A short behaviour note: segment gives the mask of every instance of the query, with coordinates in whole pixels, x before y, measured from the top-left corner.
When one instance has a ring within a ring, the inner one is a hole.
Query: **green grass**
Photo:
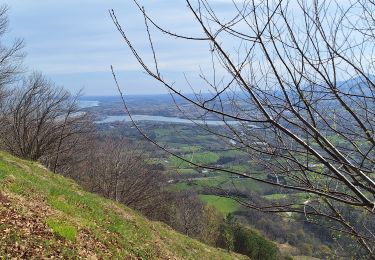
[[[71,224],[70,224],[67,222],[61,221],[54,219],[47,219],[46,223],[53,231],[62,237],[71,241],[76,241],[77,231],[76,227]]]
[[[191,185],[186,182],[180,182],[178,183],[177,183],[172,186],[171,187],[172,190],[178,191],[190,189],[192,188],[192,185]]]
[[[201,153],[193,153],[185,155],[184,158],[189,161],[196,164],[204,165],[215,164],[220,158],[220,157],[217,153],[211,152],[205,152]],[[170,158],[170,162],[172,166],[180,168],[187,168],[192,167],[192,164],[191,164],[176,157],[172,156]]]
[[[240,206],[240,204],[234,200],[229,198],[212,195],[199,195],[200,199],[204,202],[212,206],[213,206],[221,213],[225,216],[238,210]]]
[[[182,146],[178,148],[180,149],[180,150],[185,153],[191,153],[198,152],[203,148],[199,146]]]
[[[228,170],[235,171],[233,172],[240,173],[247,173],[251,172],[249,170],[249,166],[247,165],[230,165],[228,168]]]
[[[222,189],[234,189],[240,191],[250,191],[255,192],[261,194],[268,193],[274,189],[272,186],[253,180],[249,179],[239,178],[230,178],[227,174],[222,173],[214,175],[212,177],[200,178],[193,181],[194,185],[197,186],[198,191],[204,187],[218,187]]]
[[[227,151],[223,151],[219,153],[221,156],[237,158],[237,157],[248,156],[248,154],[240,150],[229,150]]]
[[[242,178],[232,177],[225,173],[210,172],[208,177],[203,177],[195,178],[191,181],[182,181],[173,185],[173,190],[178,190],[193,189],[198,192],[202,192],[205,188],[210,187],[220,188],[226,190],[236,190],[240,192],[255,192],[261,195],[264,194],[269,194],[275,192],[274,187],[254,180]],[[258,174],[257,177],[261,177],[265,174]]]
[[[282,194],[274,193],[276,194],[266,195],[262,197],[269,200],[276,200],[287,199],[288,197],[288,195],[286,194]]]
[[[54,251],[57,246],[65,258],[78,258],[78,253],[82,251],[82,234],[87,234],[101,246],[95,249],[95,253],[98,258],[111,259],[125,259],[130,258],[153,259],[167,258],[178,259],[242,259],[246,257],[229,253],[224,250],[213,248],[178,233],[161,223],[149,221],[138,213],[120,204],[102,197],[98,195],[86,192],[72,180],[63,177],[49,172],[36,163],[18,159],[0,151],[0,190],[12,197],[22,201],[28,201],[42,205],[50,215],[46,216],[41,212],[38,220],[44,221],[45,225],[52,229],[56,236],[32,240],[36,248],[51,247]],[[26,210],[32,210],[23,205],[20,214],[28,214]],[[62,238],[65,243],[55,242]],[[17,203],[14,208],[21,208]],[[21,234],[14,234],[15,238]],[[0,245],[0,256],[2,248]]]
[[[199,172],[197,170],[189,168],[185,169],[178,169],[176,170],[177,174],[199,174]]]

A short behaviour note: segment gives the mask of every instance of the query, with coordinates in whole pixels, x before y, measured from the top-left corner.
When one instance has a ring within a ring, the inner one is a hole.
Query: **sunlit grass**
[[[229,198],[212,195],[200,195],[201,200],[208,204],[213,206],[221,213],[225,216],[238,210],[240,206],[240,204],[234,200]]]

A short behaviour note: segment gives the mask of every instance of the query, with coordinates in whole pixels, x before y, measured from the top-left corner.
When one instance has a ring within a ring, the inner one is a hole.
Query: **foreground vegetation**
[[[73,181],[51,173],[39,164],[18,159],[0,151],[0,185],[1,189],[0,198],[1,202],[0,211],[1,220],[0,227],[1,240],[0,255],[7,257],[29,257],[42,258],[51,257],[76,258],[98,257],[113,258],[172,259],[246,259],[245,256],[228,253],[224,250],[214,248],[177,233],[165,225],[157,222],[151,222],[132,210],[112,201],[84,191]]]

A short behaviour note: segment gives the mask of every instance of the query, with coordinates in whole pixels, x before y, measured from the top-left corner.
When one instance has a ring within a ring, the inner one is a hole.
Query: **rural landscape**
[[[84,2],[88,14],[77,8],[68,20],[56,16],[71,7],[63,4],[56,6],[43,0],[36,5],[47,8],[40,14],[50,13],[50,26],[32,5],[17,1],[2,4],[0,13],[0,259],[252,259],[256,260],[375,259],[375,74],[374,59],[375,3],[368,0],[353,1],[301,0],[292,1],[254,0],[188,0],[173,4],[165,0],[153,3],[139,0],[113,2],[115,9],[99,1]],[[71,40],[61,45],[59,51],[39,47],[40,39],[29,34],[14,36],[22,21],[26,27],[30,20],[20,17],[29,12],[35,19],[35,35],[45,35],[48,44],[64,41],[56,31],[65,30],[66,41],[74,30]],[[97,25],[98,34],[94,28],[84,30],[85,23]],[[93,60],[97,57],[99,64],[109,61],[102,70]],[[91,37],[86,45],[78,43],[86,37]],[[45,55],[36,60],[33,52]],[[73,50],[77,55],[63,54]],[[28,36],[32,45],[28,49]]]

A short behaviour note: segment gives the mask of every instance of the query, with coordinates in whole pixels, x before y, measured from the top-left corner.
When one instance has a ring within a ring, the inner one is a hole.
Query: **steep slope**
[[[86,258],[95,259],[100,258],[109,259],[248,259],[242,255],[230,254],[223,250],[210,247],[190,238],[177,233],[164,224],[150,221],[134,211],[119,204],[96,195],[85,191],[73,181],[51,173],[37,163],[21,160],[0,151],[0,258],[9,258],[13,257],[22,258]]]

